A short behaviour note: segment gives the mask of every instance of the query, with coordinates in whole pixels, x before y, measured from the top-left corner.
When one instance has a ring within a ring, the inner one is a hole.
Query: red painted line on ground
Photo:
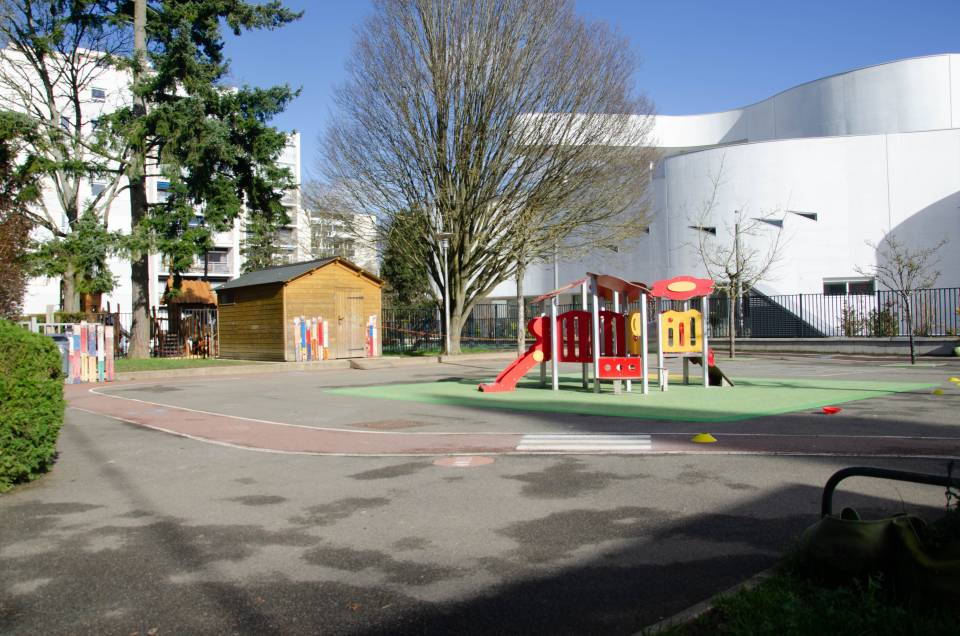
[[[516,449],[525,433],[445,433],[368,431],[312,427],[223,415],[106,394],[92,392],[89,385],[66,385],[65,393],[70,407],[184,437],[247,449],[283,453],[344,455],[424,455],[517,453]],[[955,458],[960,456],[960,438],[929,437],[745,434],[715,434],[717,443],[703,444],[691,442],[692,434],[651,433],[651,449],[628,453],[647,455],[674,454],[706,454]],[[612,448],[608,450],[564,451],[524,451],[520,454],[625,454]]]
[[[79,388],[67,387],[66,393],[69,406],[88,412],[106,416],[149,428],[187,437],[245,448],[277,452],[316,454],[380,455],[491,453],[513,452],[522,436],[513,434],[435,435],[320,429],[199,412],[179,407],[159,405],[115,396],[91,393],[88,387]]]

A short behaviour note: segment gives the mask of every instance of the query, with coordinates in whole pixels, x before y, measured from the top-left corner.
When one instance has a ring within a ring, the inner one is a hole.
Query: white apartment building
[[[309,219],[302,207],[299,189],[301,174],[300,133],[292,133],[278,163],[290,169],[297,187],[286,194],[283,199],[290,221],[280,232],[278,246],[283,262],[295,262],[309,259],[311,235]],[[241,251],[246,236],[243,220],[237,220],[229,231],[216,233],[213,238],[214,246],[205,256],[196,258],[192,267],[182,275],[188,279],[208,279],[213,287],[240,275],[245,261]],[[130,75],[108,66],[99,66],[93,72],[93,78],[84,90],[82,106],[82,132],[94,136],[98,117],[130,102]],[[32,75],[16,52],[4,48],[0,54],[0,63],[9,69],[12,64],[24,79],[16,87],[0,82],[0,107],[24,111],[27,99],[42,98],[37,89],[23,90],[37,84],[30,79]],[[61,305],[61,282],[59,278],[38,277],[29,281],[23,304],[23,313],[43,313],[49,308],[59,309]],[[108,263],[117,283],[113,291],[102,295],[100,307],[122,312],[131,312],[130,263],[123,258],[111,257]],[[152,306],[159,306],[170,274],[168,266],[160,254],[152,254],[149,260],[150,274],[149,298]],[[125,190],[112,200],[106,212],[107,226],[110,231],[129,232],[131,227],[129,198]],[[66,225],[66,216],[49,186],[44,192],[43,207],[52,224]],[[147,185],[148,202],[153,203],[164,200],[169,183],[159,177],[149,177]],[[81,202],[93,197],[111,185],[98,179],[83,179],[80,185]],[[64,99],[61,125],[72,126],[71,111]],[[42,238],[46,230],[37,230],[37,237]],[[202,219],[202,210],[198,210],[197,223]],[[125,183],[122,179],[115,187],[122,188]]]

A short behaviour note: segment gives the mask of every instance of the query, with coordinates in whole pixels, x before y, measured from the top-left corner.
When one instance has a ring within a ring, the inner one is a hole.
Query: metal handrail
[[[832,514],[832,503],[834,491],[839,483],[848,477],[861,476],[948,487],[960,488],[960,477],[953,477],[949,475],[937,475],[890,469],[858,466],[841,469],[832,475],[825,484],[821,503],[821,518]],[[951,461],[951,473],[953,462]]]

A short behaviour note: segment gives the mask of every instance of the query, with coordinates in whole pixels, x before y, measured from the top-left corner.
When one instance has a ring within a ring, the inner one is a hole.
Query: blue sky
[[[946,52],[960,52],[960,0],[808,0],[786,2],[782,0],[578,0],[577,12],[590,19],[607,21],[627,37],[644,62],[636,77],[637,86],[654,101],[658,114],[686,114],[718,111],[753,103],[798,84],[843,71],[902,58]],[[274,124],[302,132],[303,179],[316,172],[317,137],[325,127],[331,109],[333,89],[345,80],[344,65],[352,50],[353,30],[371,10],[370,0],[286,0],[285,5],[306,12],[299,22],[274,32],[249,33],[228,41],[227,52],[232,61],[232,83],[266,86],[285,82],[302,88],[302,95]]]

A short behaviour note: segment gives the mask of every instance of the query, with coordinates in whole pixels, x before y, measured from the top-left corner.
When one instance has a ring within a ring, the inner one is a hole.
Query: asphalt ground
[[[103,394],[210,412],[306,426],[419,432],[572,433],[697,433],[708,427],[709,432],[771,434],[937,436],[960,437],[955,414],[960,410],[960,388],[947,380],[960,374],[960,364],[948,358],[935,367],[904,368],[891,361],[802,358],[751,358],[735,361],[717,360],[730,377],[822,379],[928,383],[941,385],[944,395],[935,395],[929,390],[907,392],[844,404],[843,417],[824,417],[818,409],[732,422],[705,423],[592,416],[562,413],[513,411],[353,397],[327,393],[325,389],[472,378],[480,381],[493,377],[504,365],[503,361],[473,361],[461,364],[445,363],[395,369],[360,370],[338,369],[227,378],[175,378],[105,388]],[[576,372],[580,365],[563,365],[562,373]],[[708,389],[736,392],[736,388]],[[674,362],[674,374],[681,368]]]
[[[943,473],[946,460],[711,455],[491,456],[494,462],[473,467],[434,465],[436,458],[293,455],[226,447],[162,433],[69,408],[53,472],[0,498],[0,634],[380,633],[633,633],[771,566],[802,530],[816,520],[822,485],[833,471],[853,463]],[[323,387],[459,377],[469,372],[488,378],[494,365],[471,365],[473,372],[451,365],[372,371],[322,371],[210,380],[185,378],[108,389],[137,399],[310,426],[333,426],[382,431],[409,421],[418,430],[539,430],[608,431],[624,424],[616,419],[556,416],[373,400],[330,400]],[[757,432],[843,426],[877,434],[958,436],[955,397],[900,394],[848,404],[842,418],[799,414],[723,424]],[[931,517],[945,505],[940,488],[856,478],[845,482],[834,505],[855,505],[866,517],[908,511]],[[751,376],[802,377],[801,373],[938,382],[958,373],[955,366],[907,369],[844,361],[790,361],[744,360]]]

